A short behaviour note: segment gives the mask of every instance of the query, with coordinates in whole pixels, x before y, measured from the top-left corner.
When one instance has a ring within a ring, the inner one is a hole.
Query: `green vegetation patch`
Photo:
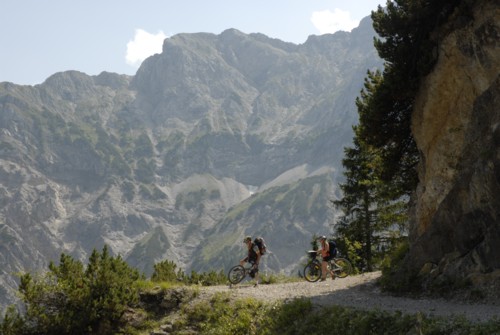
[[[269,324],[269,308],[261,301],[255,299],[249,298],[237,300],[231,300],[229,293],[219,293],[214,295],[211,299],[203,301],[193,305],[186,305],[182,310],[183,318],[177,322],[176,327],[179,330],[173,334],[182,334],[183,329],[190,328],[195,330],[202,334],[234,335],[237,334],[267,334],[262,332],[264,324]]]
[[[307,218],[313,211],[317,211],[321,209],[323,203],[320,199],[326,199],[328,190],[327,184],[331,181],[324,175],[302,179],[293,184],[274,187],[254,195],[247,200],[231,209],[226,215],[226,221],[235,221],[245,213],[262,208],[268,205],[271,205],[285,213],[292,212],[301,219]]]
[[[204,261],[207,261],[225,252],[237,243],[239,237],[242,235],[240,231],[235,231],[231,234],[225,235],[217,235],[202,247],[204,248],[201,251],[201,255]]]
[[[475,334],[497,334],[500,330],[500,324],[498,320],[482,323],[473,323],[468,321],[463,317],[446,318],[430,317],[420,313],[413,315],[408,315],[397,312],[393,313],[375,310],[371,311],[357,310],[352,308],[336,306],[322,307],[315,307],[309,299],[297,299],[287,303],[268,303],[251,298],[233,300],[229,293],[218,293],[208,299],[185,305],[181,308],[180,316],[173,325],[173,330],[170,334],[187,334],[189,331],[200,334],[236,335],[241,334],[297,335],[302,334],[357,334],[361,335],[378,334]]]
[[[135,305],[138,301],[139,295],[134,283],[144,278],[136,270],[130,267],[119,257],[112,257],[105,245],[101,254],[94,249],[86,266],[68,255],[62,254],[58,265],[50,263],[48,272],[35,276],[28,273],[22,275],[20,279],[19,292],[21,300],[24,304],[24,313],[19,313],[13,305],[9,308],[0,325],[0,334],[4,335],[25,334],[116,334],[122,327],[122,317],[129,307]]]

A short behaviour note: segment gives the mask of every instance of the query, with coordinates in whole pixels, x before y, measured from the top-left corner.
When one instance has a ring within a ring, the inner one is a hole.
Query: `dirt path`
[[[269,301],[278,300],[288,300],[303,297],[310,298],[315,305],[337,305],[353,307],[363,309],[378,309],[392,312],[397,311],[412,314],[419,312],[431,316],[457,316],[462,315],[472,321],[484,321],[496,318],[500,321],[500,302],[493,304],[471,304],[447,301],[439,299],[414,299],[390,296],[381,292],[375,284],[376,279],[380,276],[380,272],[374,272],[355,276],[351,276],[343,279],[328,280],[324,282],[310,283],[305,281],[293,283],[266,285],[260,285],[256,288],[249,282],[244,282],[232,288],[225,286],[217,286],[204,288],[209,292],[229,292],[236,297],[252,297]]]

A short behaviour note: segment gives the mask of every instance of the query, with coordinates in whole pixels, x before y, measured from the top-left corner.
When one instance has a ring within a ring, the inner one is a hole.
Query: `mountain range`
[[[361,90],[367,71],[383,67],[373,45],[374,32],[370,18],[365,18],[353,31],[309,37],[305,43],[298,45],[270,38],[261,34],[246,34],[231,28],[218,35],[206,33],[181,34],[165,39],[162,52],[146,59],[133,77],[107,72],[94,76],[75,71],[56,73],[40,85],[24,86],[6,82],[0,84],[0,293],[2,307],[15,301],[16,273],[43,271],[51,261],[57,262],[61,252],[83,260],[95,249],[108,245],[111,251],[147,275],[151,275],[154,263],[167,259],[187,270],[201,271],[226,269],[244,256],[243,236],[264,236],[269,250],[263,260],[262,271],[293,273],[298,271],[314,234],[327,235],[338,212],[328,204],[339,196],[338,182],[342,180],[343,149],[352,143],[352,125],[357,122],[356,98]]]

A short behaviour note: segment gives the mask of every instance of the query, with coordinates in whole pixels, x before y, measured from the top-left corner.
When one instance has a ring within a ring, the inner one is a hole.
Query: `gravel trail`
[[[253,282],[244,282],[232,287],[224,286],[216,286],[203,288],[208,292],[229,292],[235,297],[252,297],[269,301],[283,300],[285,301],[297,298],[310,298],[313,304],[321,306],[330,305],[336,305],[352,307],[361,309],[382,310],[392,312],[399,311],[410,314],[420,313],[431,316],[463,316],[472,321],[485,321],[495,319],[500,320],[500,302],[495,302],[491,304],[474,304],[451,301],[440,299],[415,299],[391,296],[381,292],[375,283],[381,272],[372,272],[340,279],[328,280],[324,282],[309,283],[305,281],[292,283],[252,286]]]

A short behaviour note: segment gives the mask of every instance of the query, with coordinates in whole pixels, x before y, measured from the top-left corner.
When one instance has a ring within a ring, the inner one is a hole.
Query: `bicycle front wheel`
[[[322,270],[320,264],[319,264],[315,262],[311,262],[305,266],[304,271],[304,278],[309,282],[314,282],[318,281],[321,277]]]
[[[245,271],[244,267],[240,265],[236,265],[229,270],[228,275],[228,279],[231,284],[237,284],[243,280],[245,276]]]
[[[344,278],[351,274],[353,269],[352,270],[352,265],[347,259],[343,258],[335,258],[333,264],[332,264],[334,268],[333,270],[335,274],[336,277],[340,278]]]

